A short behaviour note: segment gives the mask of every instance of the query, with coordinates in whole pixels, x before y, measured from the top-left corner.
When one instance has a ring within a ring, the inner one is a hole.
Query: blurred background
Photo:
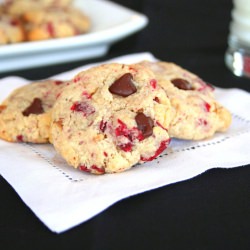
[[[149,18],[149,23],[147,27],[135,34],[113,45],[108,53],[105,57],[52,66],[39,68],[41,70],[26,70],[4,73],[0,74],[1,77],[15,74],[29,79],[34,80],[50,76],[88,63],[105,60],[113,57],[131,53],[148,51],[161,60],[174,62],[201,76],[206,81],[218,86],[231,87],[237,86],[244,89],[249,80],[236,77],[226,68],[224,61],[224,55],[227,48],[227,40],[229,32],[229,24],[231,17],[232,1],[228,0],[212,0],[208,1],[192,0],[188,1],[180,0],[176,1],[168,0],[113,0],[117,3],[144,14]]]
[[[116,0],[115,2],[120,3],[134,9],[147,15],[150,21],[147,27],[133,37],[122,42],[112,49],[116,49],[127,46],[127,53],[131,53],[131,51],[151,51],[159,60],[172,61],[198,74],[205,80],[218,86],[229,87],[238,87],[246,89],[246,85],[249,84],[249,79],[234,77],[225,65],[224,57],[227,47],[227,43],[229,32],[229,24],[231,20],[231,11],[233,7],[232,1],[228,0],[219,0],[203,1],[195,0],[185,1],[181,0],[177,1],[165,0],[166,1],[156,0],[143,0],[139,1],[127,0]]]

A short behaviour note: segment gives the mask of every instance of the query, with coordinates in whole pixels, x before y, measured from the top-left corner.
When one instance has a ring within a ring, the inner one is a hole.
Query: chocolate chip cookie
[[[197,140],[208,138],[212,136],[217,132],[222,132],[227,130],[231,122],[231,115],[229,111],[215,100],[213,88],[196,75],[188,71],[173,63],[163,62],[150,62],[144,61],[139,64],[151,69],[154,72],[159,83],[162,86],[170,100],[174,115],[169,127],[169,136],[182,139]]]
[[[43,143],[48,142],[49,137],[50,117],[50,111],[57,97],[59,96],[62,89],[67,83],[65,82],[49,80],[45,81],[28,84],[15,90],[5,99],[0,106],[0,138],[12,142],[24,142]]]
[[[56,149],[68,163],[70,165],[81,170],[95,174],[113,173],[125,171],[139,162],[144,162],[154,160],[168,145],[170,140],[168,133],[168,129],[171,117],[171,112],[170,103],[164,91],[159,87],[152,71],[145,68],[139,65],[127,65],[114,63],[101,65],[82,72],[75,76],[70,85],[66,86],[52,109],[51,140]]]

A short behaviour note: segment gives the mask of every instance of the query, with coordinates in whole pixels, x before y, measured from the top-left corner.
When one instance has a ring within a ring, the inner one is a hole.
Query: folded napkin
[[[65,162],[55,151],[51,144],[39,145],[23,143],[10,143],[0,140],[0,173],[16,191],[22,199],[36,215],[51,231],[59,233],[67,230],[86,221],[104,210],[116,202],[124,198],[169,184],[192,178],[211,168],[230,168],[250,164],[250,123],[248,119],[250,115],[250,95],[242,90],[236,89],[223,89],[215,88],[215,94],[217,99],[232,112],[233,116],[232,124],[227,133],[217,133],[212,139],[194,142],[173,139],[168,149],[154,161],[139,165],[123,173],[97,176],[82,172],[68,166]],[[14,89],[28,82],[24,79],[15,77],[8,77],[0,80],[0,102]],[[131,63],[143,60],[156,60],[150,53],[140,53],[116,58],[110,61],[125,63]],[[80,71],[94,65],[88,65],[53,77],[57,79],[69,79]]]

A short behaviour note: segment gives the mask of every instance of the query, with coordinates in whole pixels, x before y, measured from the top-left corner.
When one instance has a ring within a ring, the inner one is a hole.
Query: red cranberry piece
[[[75,102],[71,107],[70,109],[73,111],[80,112],[82,112],[84,116],[88,116],[94,113],[95,111],[94,107],[85,102]]]
[[[92,95],[91,97],[91,93],[90,95],[87,91],[83,91],[82,94],[84,96],[88,99],[91,99]]]
[[[133,82],[132,81],[133,77],[131,73],[126,73],[118,79],[109,87],[109,91],[113,94],[120,95],[118,96],[126,97],[136,92],[137,90]]]
[[[55,36],[55,32],[53,23],[52,22],[48,22],[46,27],[48,32],[51,37],[54,37]]]
[[[57,85],[61,85],[63,82],[64,81],[57,80],[53,82],[55,83],[53,84]]]
[[[118,136],[122,136],[126,137],[129,141],[129,142],[125,144],[119,145],[120,148],[126,152],[130,152],[132,150],[133,142],[136,139],[140,141],[141,141],[145,138],[141,130],[140,131],[137,127],[131,128],[133,129],[128,129],[126,124],[122,122],[122,121],[118,119],[119,126],[115,129],[115,135]]]
[[[150,79],[150,84],[154,90],[157,86],[157,82],[156,79],[152,79],[151,81]]]
[[[205,102],[204,104],[204,108],[206,112],[209,112],[211,108],[211,105],[209,103]]]
[[[133,147],[132,142],[131,144],[130,142],[125,144],[119,145],[119,147],[120,149],[126,152],[131,152],[132,150],[132,145]]]
[[[100,174],[104,174],[105,172],[104,168],[97,167],[96,165],[92,165],[91,168],[91,169],[96,171]]]
[[[30,106],[25,109],[22,113],[24,116],[29,116],[31,114],[40,114],[44,113],[44,110],[42,106],[42,102],[41,99],[37,98],[34,98],[33,102],[30,105]]]
[[[79,169],[82,171],[86,172],[90,172],[90,168],[89,170],[85,165],[81,165],[80,167],[79,165]]]
[[[201,79],[198,78],[197,81],[200,85],[200,87],[196,90],[201,91],[203,91],[207,89],[209,89],[209,91],[214,91],[214,87],[209,83],[205,82]]]
[[[138,130],[140,129],[134,128],[135,132],[135,136],[136,134],[135,138],[136,138],[140,141],[144,140],[145,136],[144,138],[142,131]]]
[[[82,79],[78,76],[74,78],[73,81],[75,83],[76,83]]]
[[[18,140],[16,141],[23,142],[23,135],[17,135],[16,139]]]
[[[201,118],[199,119],[198,120],[198,125],[207,126],[208,124],[207,120]]]
[[[190,83],[186,80],[181,78],[174,78],[176,79],[172,79],[171,81],[175,87],[176,87],[183,90],[194,90],[194,89]]]
[[[151,161],[157,157],[159,155],[166,149],[170,142],[170,139],[164,141],[162,141],[159,147],[156,151],[154,155],[150,157],[146,158],[148,157],[141,157],[141,161]]]
[[[168,129],[164,127],[163,126],[160,122],[156,121],[156,124],[164,130],[168,132]]]
[[[153,130],[154,122],[151,118],[146,116],[146,115],[142,113],[138,113],[135,118],[138,128],[142,133],[144,137],[145,139],[153,134]]]
[[[124,123],[119,119],[118,120],[119,125],[116,129],[115,132],[116,136],[120,136],[124,135],[122,136],[127,136],[128,134],[128,130],[126,124]]]
[[[103,132],[103,134],[106,128],[107,122],[104,122],[103,120],[100,122],[99,129]]]
[[[97,174],[104,174],[105,172],[106,171],[102,168],[95,166],[97,165],[92,165],[89,169],[87,166],[83,165],[81,165],[80,167],[79,165],[79,169],[82,171],[87,172],[93,172],[90,170],[95,170],[95,171],[99,173]]]

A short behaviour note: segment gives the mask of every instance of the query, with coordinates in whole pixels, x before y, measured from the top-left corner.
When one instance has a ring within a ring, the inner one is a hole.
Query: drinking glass
[[[230,29],[228,40],[228,48],[225,55],[225,62],[228,67],[235,75],[240,76],[250,77],[250,0],[233,0],[233,9],[231,13],[232,19],[230,23],[229,29]]]

